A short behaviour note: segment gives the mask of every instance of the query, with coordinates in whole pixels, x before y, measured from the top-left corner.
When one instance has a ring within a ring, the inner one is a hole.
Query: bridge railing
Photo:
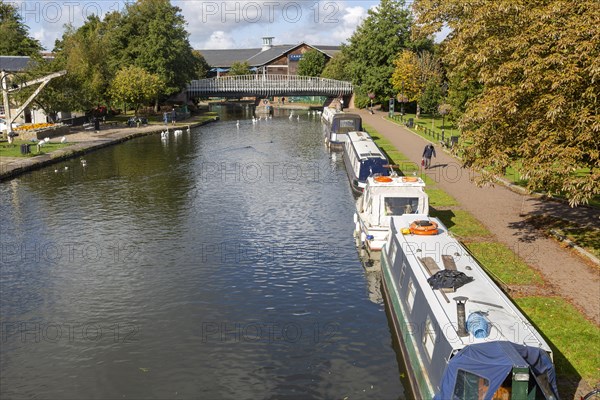
[[[193,95],[200,95],[223,94],[229,93],[240,94],[274,96],[287,93],[310,93],[330,95],[348,95],[352,93],[353,88],[350,82],[314,77],[282,75],[258,75],[227,76],[216,78],[205,79],[192,81],[188,86],[188,92]]]

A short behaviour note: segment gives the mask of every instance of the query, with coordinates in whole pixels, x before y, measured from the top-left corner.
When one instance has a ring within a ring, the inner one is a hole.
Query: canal
[[[364,272],[352,239],[354,202],[340,155],[331,155],[324,145],[319,116],[296,110],[291,119],[284,113],[253,123],[246,108],[222,113],[222,121],[163,139],[158,135],[140,138],[64,162],[0,184],[1,298],[0,398],[86,399],[150,398],[257,399],[404,399],[398,362],[376,276]]]

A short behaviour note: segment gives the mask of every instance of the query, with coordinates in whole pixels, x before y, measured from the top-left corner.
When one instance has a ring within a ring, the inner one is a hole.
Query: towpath
[[[468,170],[461,168],[458,160],[440,149],[439,144],[435,143],[437,156],[432,161],[432,168],[424,171],[442,189],[457,199],[463,209],[471,213],[495,236],[495,240],[508,246],[528,264],[539,271],[549,285],[547,295],[557,295],[568,300],[592,321],[600,326],[600,269],[589,265],[580,258],[554,240],[546,237],[526,221],[529,216],[537,214],[556,216],[569,220],[576,220],[581,224],[596,226],[600,221],[600,211],[586,207],[572,208],[567,204],[554,201],[548,201],[529,195],[516,193],[502,185],[479,187],[471,181]],[[363,110],[348,110],[360,114],[365,122],[375,129],[413,162],[420,163],[422,152],[427,141],[407,129],[385,119],[385,113],[376,112],[372,115]]]

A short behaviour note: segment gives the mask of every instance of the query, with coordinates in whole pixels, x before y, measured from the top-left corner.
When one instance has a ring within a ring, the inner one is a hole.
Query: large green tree
[[[343,80],[351,80],[346,70],[346,68],[349,63],[349,61],[345,53],[346,52],[341,51],[334,55],[327,63],[321,74],[321,77],[330,79]]]
[[[315,49],[311,49],[304,53],[302,59],[298,63],[298,75],[302,76],[306,76],[315,77],[320,76],[324,69],[327,61],[323,53]]]
[[[28,28],[23,22],[22,18],[18,12],[17,8],[12,4],[0,0],[0,55],[21,56],[30,56],[34,57],[38,56],[41,50],[43,49],[39,41],[29,36]]]
[[[112,28],[111,46],[114,52],[111,58],[112,69],[125,65],[135,65],[159,76],[164,83],[161,95],[169,96],[182,90],[193,79],[198,78],[198,72],[201,67],[199,58],[194,54],[188,39],[189,35],[186,29],[186,21],[181,13],[181,9],[171,4],[169,0],[139,0],[128,5],[122,14],[113,15],[106,21]]]
[[[374,93],[376,101],[386,104],[389,97],[393,97],[396,93],[389,82],[394,70],[394,61],[398,53],[407,48],[421,47],[426,44],[427,40],[416,45],[411,39],[411,32],[412,20],[410,11],[405,7],[404,0],[382,0],[380,4],[374,9],[369,10],[368,15],[358,27],[343,50],[349,62],[347,71],[355,86],[356,98],[356,104],[360,107],[366,106],[368,100],[367,93]]]
[[[597,0],[580,0],[574,3],[561,0],[507,0],[466,2],[462,0],[416,0],[414,7],[423,34],[430,34],[447,24],[452,31],[445,41],[443,56],[452,77],[462,73],[466,80],[476,80],[482,84],[482,92],[467,102],[461,121],[465,142],[469,143],[464,152],[464,162],[467,166],[500,174],[508,167],[520,162],[520,170],[530,189],[564,194],[573,205],[585,202],[600,192],[600,116],[598,112],[598,96],[600,92],[600,9]]]
[[[61,40],[56,42],[55,49],[56,58],[53,64],[54,68],[67,70],[66,78],[50,83],[56,89],[58,84],[65,85],[77,94],[74,99],[78,105],[74,108],[86,110],[108,101],[107,89],[114,74],[108,63],[111,52],[109,44],[110,33],[105,23],[96,16],[92,14],[80,28],[76,29],[72,26],[67,26]]]

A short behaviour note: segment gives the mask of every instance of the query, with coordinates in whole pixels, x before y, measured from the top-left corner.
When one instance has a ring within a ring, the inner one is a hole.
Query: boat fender
[[[366,235],[363,231],[360,236],[360,239],[363,244],[366,240]]]
[[[353,218],[355,225],[358,221],[358,216],[355,212]]]
[[[478,339],[482,339],[488,337],[490,332],[490,324],[488,320],[482,312],[474,312],[469,315],[466,323],[468,332],[470,332],[474,337]]]
[[[360,226],[359,222],[356,222],[355,227],[355,232],[357,235],[360,231]]]

